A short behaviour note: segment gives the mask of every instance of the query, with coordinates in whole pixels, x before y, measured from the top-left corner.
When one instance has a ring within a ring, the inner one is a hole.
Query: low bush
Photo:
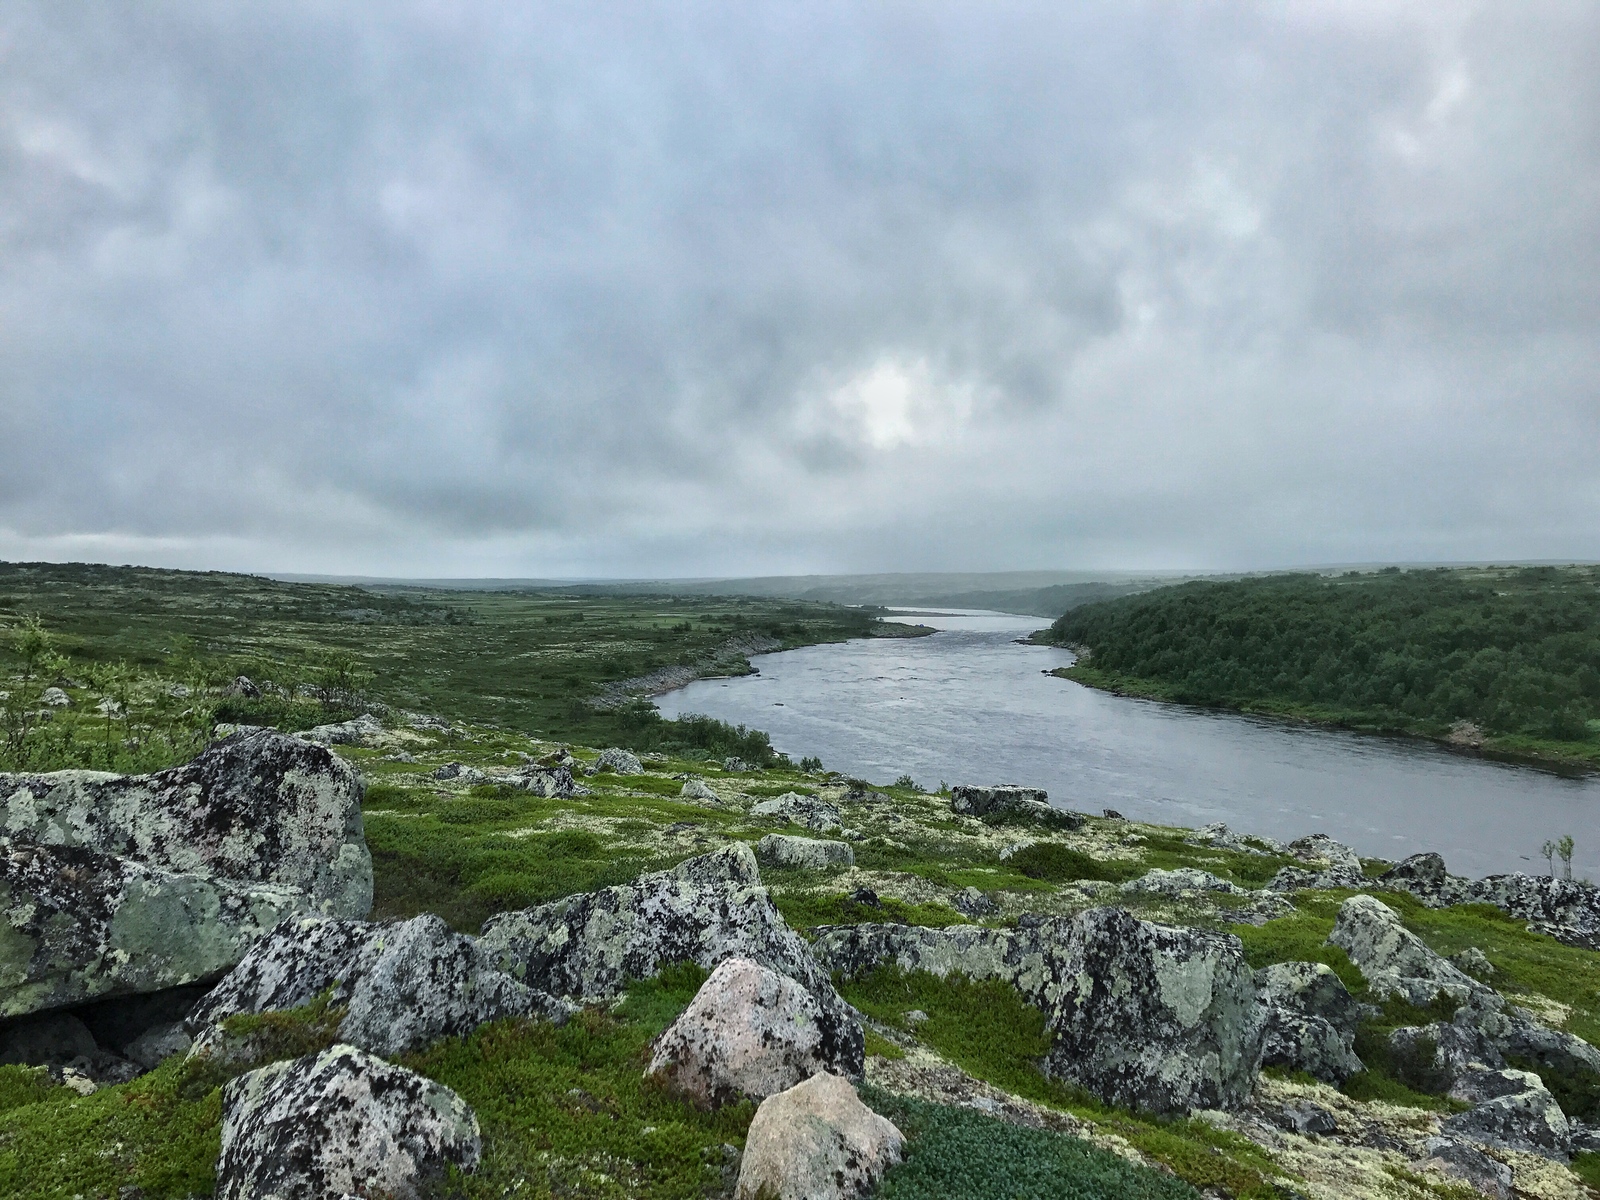
[[[1012,854],[1005,864],[1031,878],[1052,883],[1062,883],[1083,880],[1120,882],[1144,873],[1145,868],[1137,862],[1110,861],[1097,859],[1088,854],[1056,843],[1037,842]]]

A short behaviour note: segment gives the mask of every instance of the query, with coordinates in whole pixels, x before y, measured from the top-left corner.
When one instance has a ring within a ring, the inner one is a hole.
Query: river
[[[907,773],[923,785],[1010,782],[1046,787],[1055,804],[1095,813],[1110,807],[1133,819],[1192,827],[1220,820],[1242,831],[1286,839],[1321,830],[1368,856],[1395,859],[1423,850],[1439,850],[1453,872],[1466,875],[1547,870],[1541,843],[1568,833],[1575,837],[1574,875],[1600,879],[1600,776],[1569,777],[1539,768],[1505,764],[1409,739],[1367,736],[1110,695],[1043,673],[1073,660],[1064,649],[1016,644],[1015,639],[1048,623],[1039,618],[989,613],[907,614],[939,631],[924,638],[861,640],[764,655],[754,661],[760,673],[743,678],[702,680],[656,699],[664,716],[699,712],[769,732],[776,747],[794,757],[817,755],[828,768],[882,784]]]

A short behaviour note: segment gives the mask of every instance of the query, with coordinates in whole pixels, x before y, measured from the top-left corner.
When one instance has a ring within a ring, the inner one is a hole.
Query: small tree
[[[50,651],[51,639],[37,614],[22,617],[21,623],[14,628],[11,635],[14,651],[23,659],[25,679],[31,681],[38,663]]]
[[[1547,840],[1541,848],[1541,854],[1546,857],[1549,865],[1550,878],[1554,878],[1555,874],[1554,867],[1554,859],[1558,850],[1558,846],[1556,842],[1552,840]]]
[[[1572,858],[1575,846],[1574,838],[1569,834],[1559,839],[1556,845],[1556,853],[1561,859],[1563,863],[1563,878],[1569,881],[1572,879]]]

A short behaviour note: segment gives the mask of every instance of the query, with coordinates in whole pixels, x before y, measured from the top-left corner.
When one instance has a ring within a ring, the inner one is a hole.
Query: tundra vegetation
[[[1585,762],[1600,761],[1600,567],[1435,569],[1264,576],[1227,582],[1195,582],[1078,607],[1056,620],[1043,639],[1080,649],[1080,662],[1057,673],[1084,684],[1159,699],[1293,717],[1357,728],[1422,735],[1491,751]]]
[[[68,763],[104,719],[85,664],[128,663],[122,714],[152,711],[182,678],[194,733],[217,716],[295,728],[376,708],[383,728],[334,749],[366,779],[363,819],[375,862],[375,919],[434,912],[469,934],[494,914],[620,882],[729,845],[779,834],[819,837],[795,805],[774,812],[765,802],[796,794],[835,808],[847,826],[854,862],[761,871],[781,916],[808,940],[822,927],[875,924],[1008,930],[1110,904],[1150,920],[1239,936],[1251,968],[1283,962],[1325,962],[1361,1002],[1376,1000],[1361,969],[1327,939],[1352,885],[1267,895],[1259,890],[1283,869],[1306,865],[1274,844],[1090,816],[1072,828],[964,815],[908,778],[878,786],[754,749],[750,732],[673,733],[671,723],[618,725],[604,708],[560,722],[572,695],[540,708],[536,653],[525,679],[499,661],[495,647],[539,647],[603,702],[606,684],[670,665],[701,665],[750,621],[783,624],[789,637],[844,635],[855,615],[832,618],[825,607],[756,605],[510,595],[471,597],[426,600],[224,577],[148,580],[146,623],[131,631],[81,598],[50,605],[39,586],[8,585],[12,613],[40,613],[48,649],[70,663],[53,676],[86,729],[61,741]],[[880,1185],[883,1198],[1103,1198],[1466,1197],[1477,1194],[1436,1171],[1410,1169],[1384,1143],[1413,1140],[1461,1107],[1420,1063],[1390,1053],[1389,1031],[1451,1017],[1453,1003],[1371,1002],[1355,1037],[1365,1068],[1338,1087],[1292,1071],[1264,1071],[1247,1113],[1158,1116],[1113,1106],[1041,1070],[1054,1040],[1046,1016],[1006,982],[883,966],[836,983],[865,1018],[868,1055],[862,1097],[907,1133],[906,1157]],[[690,1002],[707,973],[689,962],[631,982],[618,1003],[587,1008],[566,1023],[502,1019],[403,1056],[400,1063],[451,1088],[475,1110],[484,1135],[481,1165],[438,1182],[440,1197],[695,1197],[724,1195],[756,1106],[749,1101],[705,1112],[644,1079],[652,1042]],[[38,1067],[0,1065],[0,1195],[26,1198],[207,1196],[214,1189],[225,1081],[261,1061],[311,1053],[334,1042],[341,1014],[324,996],[298,1011],[228,1017],[230,1032],[249,1039],[258,1058],[224,1065],[175,1056],[144,1077],[82,1095]],[[1441,955],[1476,951],[1497,991],[1578,1037],[1600,1041],[1600,953],[1559,942],[1484,904],[1430,908],[1377,882],[1387,864],[1371,861],[1355,884],[1397,910],[1404,926]],[[1600,1178],[1596,1155],[1578,1153],[1569,1164],[1517,1159],[1522,1195],[1577,1197]],[[1308,1104],[1335,1113],[1366,1140],[1355,1146],[1281,1130],[1265,1116]],[[249,661],[262,681],[302,663],[307,682],[283,685],[276,714],[224,693]],[[1600,1123],[1600,1077],[1541,1069],[1569,1115]],[[520,766],[567,757],[584,788],[569,798],[539,796],[516,784]],[[1233,890],[1124,890],[1155,868],[1207,871]],[[568,730],[590,728],[640,753],[640,773],[600,769],[601,755]],[[182,759],[185,744],[151,719],[160,746],[89,761],[124,766]],[[502,711],[448,649],[460,635],[504,695],[522,698]],[[355,602],[396,616],[351,630],[328,613]],[[35,686],[42,668],[12,651],[11,687]],[[311,656],[337,653],[346,674],[331,682]],[[425,671],[393,647],[422,647],[433,665]],[[676,627],[691,649],[640,631]],[[241,595],[286,616],[253,618]],[[559,639],[583,625],[586,651]],[[180,676],[177,661],[212,664]]]

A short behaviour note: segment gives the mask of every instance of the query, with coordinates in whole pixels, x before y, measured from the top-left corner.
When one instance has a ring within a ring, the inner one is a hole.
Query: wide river
[[[768,731],[776,747],[794,757],[817,755],[828,768],[882,784],[907,773],[923,785],[1011,782],[1046,787],[1053,803],[1095,813],[1111,807],[1134,819],[1189,827],[1222,820],[1239,830],[1286,839],[1324,831],[1368,856],[1397,859],[1422,850],[1439,850],[1453,872],[1470,875],[1547,869],[1539,846],[1568,832],[1577,840],[1573,874],[1600,879],[1600,780],[1493,762],[1413,740],[1351,734],[1110,695],[1043,673],[1073,660],[1063,649],[1015,644],[1015,639],[1048,623],[1039,618],[997,614],[921,612],[904,617],[940,631],[925,638],[862,640],[760,656],[757,676],[699,681],[656,699],[664,716],[697,712]]]

